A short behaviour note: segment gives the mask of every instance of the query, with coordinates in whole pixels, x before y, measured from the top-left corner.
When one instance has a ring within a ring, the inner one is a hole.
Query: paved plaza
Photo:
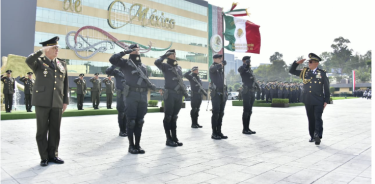
[[[212,140],[210,122],[211,112],[206,110],[207,101],[202,104],[199,121],[203,129],[190,129],[190,103],[185,104],[189,107],[180,111],[177,130],[179,140],[185,144],[181,147],[173,148],[165,146],[165,136],[162,122],[164,115],[160,113],[150,113],[146,115],[141,144],[146,151],[144,155],[132,155],[127,152],[128,144],[127,138],[118,137],[117,115],[74,117],[65,117],[62,121],[59,156],[65,160],[65,164],[59,165],[52,163],[46,167],[39,166],[40,160],[35,139],[36,129],[36,119],[1,121],[1,184],[20,183],[106,183],[110,184],[123,183],[174,183],[178,184],[209,183],[213,184],[248,183],[262,184],[273,183],[283,184],[306,183],[352,183],[362,184],[371,183],[371,101],[363,99],[350,99],[346,100],[336,100],[333,105],[328,105],[323,114],[324,130],[322,142],[319,147],[309,142],[307,119],[304,107],[278,108],[254,107],[251,119],[251,129],[257,131],[255,135],[242,135],[242,107],[233,107],[228,100],[223,123],[223,133],[230,137],[226,140]]]

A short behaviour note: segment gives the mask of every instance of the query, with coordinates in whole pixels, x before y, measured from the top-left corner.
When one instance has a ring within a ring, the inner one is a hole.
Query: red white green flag
[[[225,46],[226,49],[232,51],[237,52],[250,53],[254,53],[259,54],[260,52],[261,42],[261,38],[260,34],[259,29],[260,26],[253,23],[248,20],[236,17],[229,15],[223,15],[225,20],[225,30],[224,34],[225,40],[229,41],[229,45]]]

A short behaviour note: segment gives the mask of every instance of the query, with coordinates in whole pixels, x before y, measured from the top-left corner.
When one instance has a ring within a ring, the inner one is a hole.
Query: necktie
[[[53,61],[51,61],[51,65],[50,65],[52,69],[55,69],[55,66]]]

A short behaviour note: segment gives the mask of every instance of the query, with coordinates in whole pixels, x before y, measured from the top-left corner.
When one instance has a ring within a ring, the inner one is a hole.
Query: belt
[[[218,92],[220,92],[224,91],[224,88],[216,88],[217,93]]]
[[[180,90],[177,91],[173,89],[168,89],[167,88],[168,92],[173,92],[178,94],[182,94],[184,93]]]
[[[147,90],[147,88],[142,88],[130,87],[129,90],[131,91],[142,92],[146,92]]]

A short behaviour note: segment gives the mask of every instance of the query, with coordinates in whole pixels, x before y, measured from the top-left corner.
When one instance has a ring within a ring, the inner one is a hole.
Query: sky
[[[356,1],[350,0],[316,0],[312,1],[300,0],[236,0],[237,4],[236,10],[246,8],[251,15],[243,18],[251,21],[256,24],[260,25],[261,43],[261,49],[260,54],[244,53],[236,53],[225,50],[225,53],[231,53],[241,59],[246,55],[251,55],[252,66],[257,66],[261,63],[269,63],[270,56],[276,52],[282,53],[284,61],[289,65],[300,56],[307,58],[309,53],[314,53],[318,55],[325,51],[332,51],[331,45],[334,39],[341,36],[351,41],[348,47],[353,49],[355,53],[364,54],[373,47],[371,34],[373,22],[372,17],[372,10],[373,3],[369,0],[360,0]],[[224,11],[229,11],[233,1],[223,0],[205,0],[210,4],[224,8]],[[225,45],[229,44],[226,41]]]

